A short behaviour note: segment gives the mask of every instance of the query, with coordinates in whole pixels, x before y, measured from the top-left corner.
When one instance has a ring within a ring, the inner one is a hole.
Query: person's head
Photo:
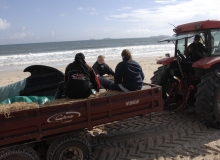
[[[100,55],[99,55],[97,59],[98,64],[104,64],[105,63],[105,59],[104,61],[105,57],[106,56]]]
[[[125,60],[131,61],[132,60],[132,56],[130,51],[128,49],[124,49],[121,54],[122,58],[123,59],[127,59]]]
[[[198,35],[197,34],[194,38],[194,43],[197,44],[198,44],[200,40],[200,36]]]
[[[85,61],[85,57],[83,53],[77,53],[75,56],[75,61],[78,62],[87,63]]]
[[[75,56],[75,61],[73,63],[77,64],[79,67],[80,68],[81,68],[82,73],[83,73],[88,76],[89,76],[89,72],[88,68],[86,64],[85,57],[83,53],[77,53]]]

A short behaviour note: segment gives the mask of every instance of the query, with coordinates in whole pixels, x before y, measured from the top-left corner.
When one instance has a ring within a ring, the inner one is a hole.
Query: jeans
[[[55,99],[59,99],[62,98],[63,93],[64,95],[65,87],[65,82],[63,81],[61,81],[58,86],[57,90],[55,94]]]
[[[107,78],[102,77],[98,77],[99,80],[101,85],[103,88],[111,90],[122,91],[118,85],[119,84],[115,84],[114,81],[106,79]]]

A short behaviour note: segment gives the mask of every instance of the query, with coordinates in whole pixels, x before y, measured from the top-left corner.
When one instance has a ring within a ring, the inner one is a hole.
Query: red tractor
[[[185,24],[177,26],[172,30],[176,33],[172,36],[167,38],[160,41],[161,42],[167,41],[168,42],[173,42],[175,46],[174,56],[170,58],[169,54],[166,54],[166,58],[161,59],[157,61],[157,64],[162,64],[163,66],[159,67],[157,71],[154,72],[154,76],[150,79],[153,84],[161,85],[163,89],[163,98],[165,101],[165,108],[172,109],[176,112],[182,111],[186,108],[193,107],[198,114],[201,115],[205,122],[209,125],[216,128],[220,128],[220,21],[214,20],[208,20],[206,21],[202,21]],[[199,37],[200,41],[199,43],[204,47],[204,51],[199,50],[195,48],[190,47],[191,42],[195,43],[196,37]]]

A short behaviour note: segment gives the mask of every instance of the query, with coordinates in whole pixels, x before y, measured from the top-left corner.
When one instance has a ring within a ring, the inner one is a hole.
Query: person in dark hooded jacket
[[[204,57],[206,50],[205,46],[200,42],[201,35],[200,37],[200,35],[196,35],[194,38],[193,44],[192,42],[187,48],[188,48],[188,49],[185,54],[186,54],[186,58],[193,62],[195,62],[199,60]]]
[[[100,87],[100,84],[98,79],[92,68],[86,64],[85,60],[85,56],[81,53],[77,53],[75,56],[75,61],[71,63],[66,67],[64,81],[59,85],[58,90],[55,97],[56,99],[61,97],[64,89],[64,95],[68,97],[69,98],[77,99],[82,98],[86,98],[90,96],[91,92],[91,83],[97,92],[98,92]]]
[[[125,92],[140,90],[142,87],[143,86],[144,74],[141,67],[136,61],[132,60],[132,56],[129,50],[125,49],[126,50],[123,50],[121,54],[123,61],[117,64],[115,71],[114,80],[114,81],[103,79],[105,78],[99,77],[99,79],[101,84],[104,88],[112,90],[124,91]]]

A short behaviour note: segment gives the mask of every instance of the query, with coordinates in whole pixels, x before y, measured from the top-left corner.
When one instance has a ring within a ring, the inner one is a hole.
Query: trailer
[[[72,159],[83,160],[87,160],[92,159],[92,150],[89,139],[86,134],[86,130],[92,130],[94,126],[95,126],[116,121],[123,121],[124,119],[136,116],[144,116],[148,113],[155,112],[159,112],[163,111],[162,88],[159,86],[145,83],[142,90],[125,93],[109,96],[91,99],[87,99],[68,104],[62,104],[32,109],[13,112],[7,117],[0,115],[0,160],[16,160],[20,159],[25,160],[38,160],[42,159],[53,160],[68,160]]]

